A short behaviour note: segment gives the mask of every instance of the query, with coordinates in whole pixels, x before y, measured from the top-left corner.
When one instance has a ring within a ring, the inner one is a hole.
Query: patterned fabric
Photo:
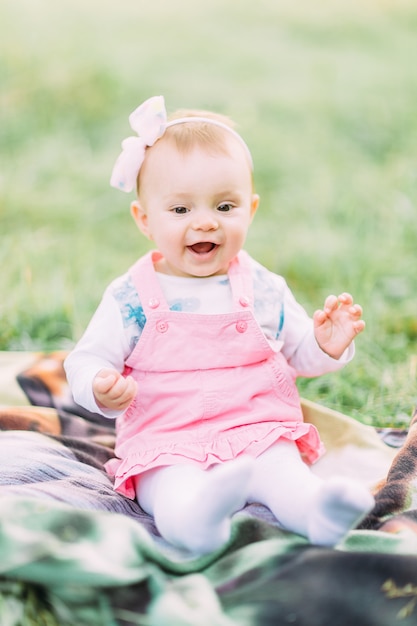
[[[331,456],[335,449],[339,458],[354,446],[359,460],[379,453],[388,459],[386,477],[377,487],[376,506],[359,530],[352,531],[336,549],[316,548],[299,536],[282,531],[265,508],[253,504],[235,516],[232,537],[227,546],[215,553],[194,559],[165,544],[159,537],[151,520],[135,503],[114,492],[102,465],[113,456],[113,422],[81,410],[71,402],[62,368],[63,353],[34,357],[34,365],[19,375],[19,382],[33,406],[0,408],[0,613],[2,626],[30,625],[131,626],[142,624],[157,626],[252,626],[295,624],[309,626],[330,624],[368,626],[415,625],[417,618],[417,515],[415,510],[417,493],[417,418],[412,420],[408,433],[384,432],[377,438],[374,431],[311,403],[302,402],[306,420],[314,417]],[[395,456],[381,439],[400,445]]]

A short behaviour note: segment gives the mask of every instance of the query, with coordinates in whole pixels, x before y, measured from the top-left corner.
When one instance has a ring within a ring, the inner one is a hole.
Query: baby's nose
[[[219,226],[218,222],[214,214],[209,211],[203,211],[205,212],[198,213],[195,217],[193,224],[193,228],[196,230],[204,230],[202,231],[216,230]]]

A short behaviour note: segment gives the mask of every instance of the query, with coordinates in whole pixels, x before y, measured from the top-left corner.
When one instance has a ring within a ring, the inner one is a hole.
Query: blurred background
[[[301,394],[371,424],[397,427],[407,424],[416,399],[417,325],[417,4],[411,1],[307,0],[199,0],[120,0],[116,3],[100,0],[2,0],[0,7],[0,262],[0,350],[40,350],[69,349],[81,334],[109,281],[123,271],[150,247],[128,215],[132,197],[109,187],[109,176],[123,138],[131,133],[127,115],[150,95],[164,95],[169,112],[181,107],[209,108],[231,116],[250,147],[255,161],[255,183],[262,202],[247,242],[247,250],[271,270],[284,275],[298,299],[311,315],[327,294],[350,291],[363,306],[368,329],[357,340],[357,357],[343,372],[299,383]]]

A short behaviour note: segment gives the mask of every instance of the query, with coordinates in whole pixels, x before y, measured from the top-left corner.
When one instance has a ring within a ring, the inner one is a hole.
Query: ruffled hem
[[[208,442],[201,443],[180,441],[146,450],[138,448],[125,459],[114,458],[108,461],[105,466],[108,474],[114,478],[114,487],[116,491],[131,499],[135,499],[135,487],[133,478],[148,470],[158,467],[169,466],[186,462],[197,465],[203,470],[215,464],[232,460],[244,453],[256,458],[282,437],[296,442],[302,458],[306,463],[311,464],[318,460],[325,451],[317,430],[313,424],[288,422],[273,425],[265,423],[245,428],[241,428],[231,434],[225,432],[224,437]]]

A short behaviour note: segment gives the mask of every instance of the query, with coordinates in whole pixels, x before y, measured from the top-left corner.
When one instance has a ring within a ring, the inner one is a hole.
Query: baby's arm
[[[131,376],[123,377],[116,369],[101,369],[95,377],[93,381],[93,391],[96,402],[102,408],[114,411],[123,411],[129,407],[137,392],[137,384]]]
[[[107,409],[106,397],[102,397],[103,403],[97,401],[99,394],[108,391],[99,387],[97,398],[94,389],[94,381],[100,371],[107,370],[114,371],[115,380],[123,377],[119,374],[123,372],[126,360],[131,352],[131,336],[126,333],[126,328],[123,322],[118,301],[113,297],[114,289],[111,285],[105,292],[99,305],[83,335],[65,361],[64,366],[71,391],[75,401],[83,407],[92,412],[97,412],[110,418],[114,418],[124,410]]]
[[[365,322],[361,319],[362,313],[362,309],[360,305],[354,304],[352,296],[346,292],[337,297],[333,295],[326,298],[323,310],[319,310],[315,312],[313,317],[314,325],[314,331],[317,342],[322,350],[334,359],[339,359],[355,337],[358,334],[364,330],[365,326]]]

